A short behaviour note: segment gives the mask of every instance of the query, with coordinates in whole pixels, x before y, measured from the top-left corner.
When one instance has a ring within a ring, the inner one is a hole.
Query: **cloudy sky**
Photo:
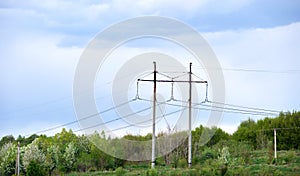
[[[300,33],[300,1],[295,0],[287,1],[229,0],[221,1],[195,0],[190,1],[170,0],[142,0],[137,2],[131,0],[95,1],[97,0],[85,1],[47,0],[42,3],[34,0],[22,1],[9,0],[0,2],[0,121],[0,137],[11,134],[17,136],[18,134],[25,135],[76,120],[72,96],[74,73],[81,54],[90,41],[100,32],[109,26],[126,19],[148,15],[168,17],[182,21],[198,31],[206,40],[215,52],[224,71],[226,90],[226,102],[239,105],[264,108],[285,111],[299,110],[300,88]],[[233,133],[236,129],[238,124],[249,117],[256,119],[263,118],[259,116],[254,117],[247,115],[234,115],[225,113],[219,126],[228,132]],[[80,128],[77,123],[66,127],[75,130]],[[129,47],[124,52],[132,52],[135,48]],[[54,134],[62,129],[57,129],[46,134]],[[97,94],[101,105],[101,98],[106,95]]]

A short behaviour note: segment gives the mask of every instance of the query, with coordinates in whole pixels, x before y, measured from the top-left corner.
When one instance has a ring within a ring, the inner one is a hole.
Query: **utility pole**
[[[192,164],[192,140],[191,125],[191,121],[192,113],[191,109],[192,95],[192,70],[191,72],[192,63],[190,63],[189,80],[189,111],[188,126],[189,130],[188,134],[189,132],[188,141],[188,167],[190,168]]]
[[[274,158],[277,159],[277,152],[276,139],[276,128],[274,128]]]
[[[154,82],[154,87],[153,94],[154,92],[153,99],[153,121],[152,140],[152,163],[151,165],[153,169],[155,166],[155,139],[156,141],[155,134],[155,122],[156,94],[156,83],[159,82],[167,82],[172,83],[172,84],[176,82],[179,83],[189,83],[189,108],[188,127],[188,134],[189,132],[188,141],[188,164],[190,168],[192,164],[192,141],[191,126],[192,110],[191,106],[192,102],[192,83],[203,83],[207,84],[207,81],[192,81],[192,70],[191,72],[192,63],[190,63],[189,79],[188,81],[184,80],[160,80],[156,79],[157,70],[156,69],[156,62],[152,62],[154,63],[154,79],[139,79],[136,81]]]
[[[16,163],[16,167],[15,174],[18,176],[20,175],[20,142],[18,142],[17,147],[17,154]]]
[[[153,121],[152,128],[152,160],[151,167],[154,168],[155,166],[155,146],[156,140],[155,131],[156,115],[156,62],[153,62],[154,66],[154,78],[153,82],[154,80],[153,95],[153,116],[152,123]]]

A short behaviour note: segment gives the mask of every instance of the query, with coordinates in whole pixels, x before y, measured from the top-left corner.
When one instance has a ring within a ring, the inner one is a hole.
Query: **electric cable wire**
[[[160,105],[157,105],[166,123],[168,130],[168,131],[172,131],[171,130],[170,126],[167,120],[164,115],[164,113],[161,108]],[[157,102],[157,99],[156,100]]]
[[[222,112],[229,113],[249,114],[252,115],[278,115],[275,113],[280,113],[280,111],[264,109],[263,108],[259,108],[244,106],[236,105],[225,103],[210,101],[206,99],[204,102],[200,103],[192,103],[196,106],[192,106],[193,109]],[[131,101],[142,100],[144,100],[138,97],[138,89],[136,98],[113,107],[107,109],[98,113],[90,115],[78,120],[69,122],[64,124],[36,132],[36,134],[47,132],[59,128],[73,124],[86,119],[91,118],[99,114],[103,113],[108,112],[126,104],[130,103]],[[185,74],[183,74],[176,77],[172,77],[162,72],[156,72],[159,74],[168,78],[173,79],[188,74],[188,72],[180,72]],[[181,105],[177,105],[172,103],[164,102],[159,102],[157,103],[165,104],[167,105],[187,108],[187,106]],[[269,71],[267,70],[257,70],[237,69],[231,69],[232,70],[243,71],[247,70],[248,71]],[[230,107],[223,107],[212,105],[208,105],[203,103],[221,104]],[[155,72],[151,72],[144,75],[142,76],[144,77],[148,76],[154,73]],[[185,102],[181,100],[177,100],[173,97],[172,101],[183,102]],[[199,106],[212,107],[210,108],[206,108],[196,107]],[[191,73],[199,79],[203,79],[195,75],[197,74]],[[126,77],[132,75],[132,74],[128,75],[125,75]],[[291,70],[294,71],[300,71],[300,70]],[[138,88],[138,82],[137,84],[137,90]],[[122,78],[124,77],[120,78],[118,79],[124,79]],[[30,135],[26,135],[24,136],[28,136]],[[113,82],[112,80],[110,83]]]
[[[97,115],[111,111],[117,108],[125,105],[133,101],[136,101],[136,99],[131,99],[131,100],[121,103],[115,106],[109,108],[100,112],[86,116],[80,119],[66,123],[64,123],[64,124],[53,127],[43,130],[38,131],[34,133],[25,135],[25,136],[29,136],[33,134],[38,134],[43,133],[54,130],[60,128],[74,124],[80,121],[81,121],[97,116]]]
[[[177,79],[184,76],[188,75],[187,71],[186,73],[176,76],[173,77],[173,79]]]
[[[156,73],[163,76],[168,78],[171,79],[172,79],[172,77],[168,75],[161,72],[159,72],[157,71]]]
[[[124,116],[120,117],[104,122],[100,123],[84,128],[74,131],[75,132],[83,131],[84,130],[94,128],[98,126],[100,126],[114,122],[120,120],[127,118],[136,114],[139,113],[146,111],[152,108],[152,106],[145,108],[135,112],[128,114]],[[165,102],[161,102],[159,103],[158,104],[158,105],[162,104]],[[138,99],[134,99],[132,100],[136,100]]]
[[[84,130],[93,128],[104,125],[108,124],[115,121],[121,120],[125,118],[129,117],[136,114],[137,113],[143,112],[152,108],[153,107],[148,107],[143,109],[142,109],[134,113],[131,113],[121,117],[105,122],[90,126],[85,128],[80,129],[73,131],[76,132],[82,131]],[[156,120],[163,118],[164,118],[171,115],[179,112],[184,110],[185,109],[187,108],[180,108],[182,109],[178,110],[158,116]],[[133,126],[137,124],[143,123],[153,120],[151,119],[147,119],[146,121],[142,121],[134,124],[130,124],[126,126],[116,129],[111,130],[109,131],[114,131],[126,128]]]
[[[237,107],[241,108],[250,109],[262,111],[274,112],[275,113],[280,113],[281,111],[274,110],[268,109],[260,108],[245,106],[231,104],[218,102],[214,101],[209,101],[208,99],[208,102],[216,104],[222,104],[228,106]]]
[[[196,77],[200,80],[203,81],[204,79],[193,73],[191,74]]]
[[[133,126],[137,124],[141,124],[149,121],[152,121],[152,119],[149,119],[135,124],[132,124],[122,127],[111,130],[109,131],[113,132],[111,131],[116,131],[127,128]],[[183,108],[169,113],[167,113],[164,115],[165,117],[168,116],[172,115],[185,110],[186,109],[188,108]],[[157,120],[161,118],[163,118],[163,116],[158,116],[156,119]]]
[[[243,110],[237,110],[229,109],[225,107],[219,107],[219,109],[205,108],[196,107],[200,104],[198,102],[197,105],[192,106],[191,108],[194,109],[209,111],[221,112],[230,113],[244,114],[253,115],[258,115],[273,116],[277,115],[272,113],[272,114],[264,112],[259,112]],[[185,105],[186,106],[170,103],[165,102],[164,104],[172,106],[181,107],[187,107],[185,108],[189,107]],[[148,101],[152,101],[150,100],[146,100],[142,98],[139,99],[141,100]],[[186,102],[181,100],[176,100],[176,101],[181,102]],[[192,104],[194,104],[193,102]],[[222,110],[219,110],[220,109]]]
[[[298,69],[293,69],[277,70],[261,69],[253,69],[237,68],[225,68],[221,67],[217,68],[204,68],[201,66],[194,65],[193,67],[196,69],[209,70],[217,70],[226,71],[243,72],[248,72],[265,73],[272,73],[285,74],[296,73],[300,73],[300,70]]]
[[[277,113],[273,113],[260,111],[247,110],[234,108],[223,107],[211,105],[207,105],[202,103],[203,104],[198,103],[194,103],[192,104],[202,106],[215,108],[220,109],[233,110],[233,111],[248,112],[258,113],[267,114],[274,115],[274,116],[278,115]]]
[[[50,104],[53,104],[64,101],[71,99],[74,95],[70,96],[65,96],[53,99],[54,100],[49,100],[41,103],[30,106],[24,107],[22,107],[18,109],[7,112],[4,114],[2,115],[7,115],[24,111],[37,108],[42,106],[42,107],[46,106]],[[121,77],[113,80],[113,81],[106,82],[99,85],[96,85],[95,88],[105,85],[108,85],[114,82],[115,81],[117,81],[133,75],[140,72],[135,72],[128,74]],[[152,74],[154,72],[148,72],[144,73],[143,77],[145,77]],[[111,95],[105,95],[107,96],[102,96],[97,98],[97,97],[94,99],[100,99],[105,98]],[[79,96],[86,93],[88,91],[84,90],[82,92],[78,93]]]
[[[171,77],[173,76],[168,76],[168,78],[173,79],[177,79],[186,75],[188,75],[188,72],[158,72],[163,74],[166,75],[168,74],[166,73],[174,73],[172,74],[176,73],[180,75],[175,76]]]
[[[148,107],[146,108],[145,108],[136,112],[128,114],[124,116],[117,118],[104,122],[96,124],[95,125],[84,128],[74,131],[75,132],[83,131],[84,130],[93,128],[104,125],[120,120],[127,118],[131,116],[136,115],[136,113],[140,113],[148,110],[152,108],[153,107]]]
[[[260,132],[269,131],[273,131],[274,129],[279,130],[289,130],[296,129],[300,129],[300,127],[296,126],[297,127],[277,127],[266,129],[253,130],[249,130],[247,131],[256,132]]]

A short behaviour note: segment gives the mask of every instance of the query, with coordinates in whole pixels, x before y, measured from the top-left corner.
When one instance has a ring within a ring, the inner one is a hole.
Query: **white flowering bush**
[[[59,146],[55,145],[51,145],[51,146],[48,147],[50,148],[47,148],[46,160],[47,168],[49,168],[50,171],[52,171],[59,166],[59,160],[61,155],[60,151]]]
[[[227,147],[223,147],[220,153],[219,160],[223,162],[225,164],[229,164],[230,160],[230,155],[229,148]]]
[[[63,154],[64,162],[65,160],[64,164],[67,171],[71,171],[73,168],[76,161],[76,153],[77,149],[73,142],[72,142],[68,144],[65,150],[65,153]]]
[[[14,174],[15,170],[15,166],[16,160],[17,149],[16,145],[10,142],[8,143],[3,145],[0,151],[0,175],[10,175]]]
[[[24,150],[25,150],[22,158],[23,164],[25,171],[26,171],[31,161],[34,161],[41,164],[43,166],[45,165],[46,157],[38,147],[38,146],[34,140],[32,143],[26,146]]]

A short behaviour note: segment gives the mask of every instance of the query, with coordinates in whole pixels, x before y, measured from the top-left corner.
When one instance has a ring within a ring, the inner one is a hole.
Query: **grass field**
[[[274,160],[267,151],[261,150],[261,151],[253,151],[246,162],[244,157],[239,157],[231,158],[231,162],[229,164],[225,165],[221,163],[216,159],[207,159],[202,163],[198,163],[194,165],[191,169],[186,168],[186,166],[182,166],[179,168],[174,168],[167,166],[158,166],[154,169],[149,169],[149,165],[137,165],[127,166],[124,168],[118,168],[113,171],[100,171],[81,173],[72,173],[67,176],[79,176],[102,175],[113,175],[117,176],[122,175],[128,176],[133,175],[168,175],[172,176],[205,175],[240,175],[244,176],[253,175],[270,175],[284,176],[289,175],[296,176],[300,175],[300,151],[279,151],[278,154],[277,160]]]

